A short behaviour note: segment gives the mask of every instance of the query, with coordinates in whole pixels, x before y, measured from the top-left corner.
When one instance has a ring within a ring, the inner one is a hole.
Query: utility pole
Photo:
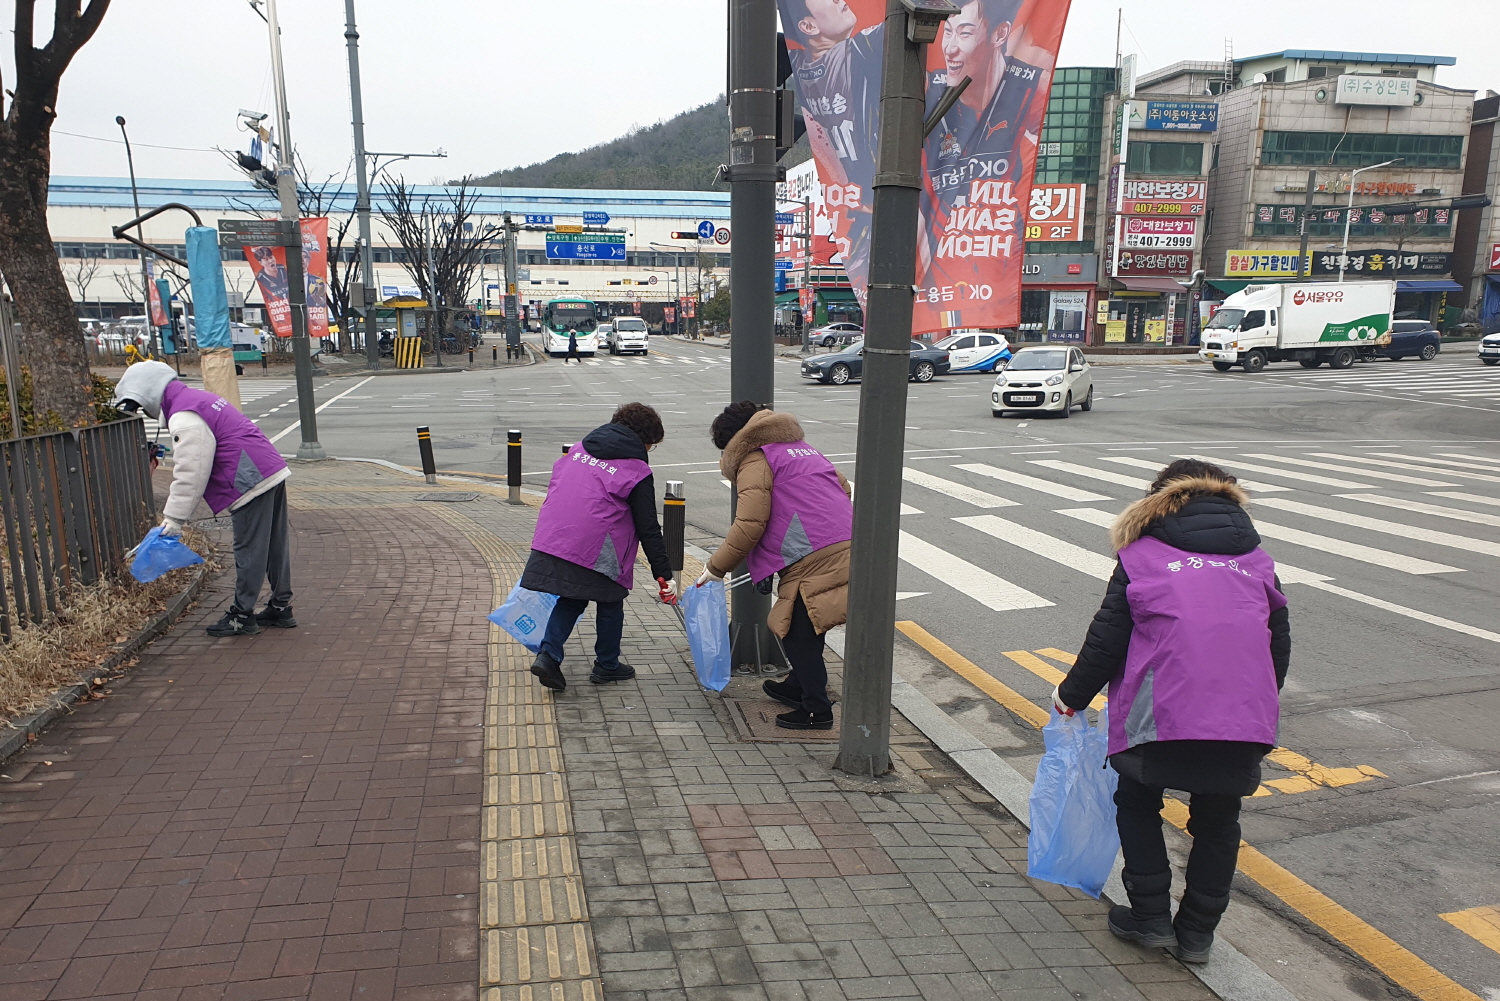
[[[749,400],[768,407],[774,403],[773,335],[776,183],[778,179],[777,154],[777,9],[775,0],[729,0],[729,107],[731,135],[729,173],[734,266],[731,271],[731,401]],[[752,587],[735,588],[731,604],[732,664],[761,666],[786,662],[766,623],[772,601]]]
[[[505,240],[504,259],[504,302],[506,339],[508,358],[514,349],[519,357],[521,334],[519,322],[518,253],[518,241],[519,227],[514,223],[510,212],[505,212],[504,217]]]
[[[158,331],[150,319],[150,275],[148,258],[145,252],[137,251],[141,263],[141,276],[143,296],[143,313],[147,326],[151,331],[151,353],[154,358],[159,352]],[[132,149],[126,128],[126,119],[122,116],[117,116],[116,121],[121,130],[127,154],[127,161],[130,175],[135,216],[138,220],[141,215]],[[143,229],[139,224],[136,228],[136,236],[138,240],[144,241]]]
[[[922,43],[909,37],[909,16],[902,0],[886,0],[880,130],[875,181],[857,453],[840,750],[834,767],[856,776],[877,777],[890,771],[890,711],[907,384],[909,376],[925,101]],[[934,23],[917,19],[910,31],[929,42],[953,7]]]
[[[1305,278],[1311,275],[1311,263],[1308,251],[1310,238],[1309,225],[1316,185],[1317,170],[1308,171],[1307,188],[1303,209],[1300,215],[1300,222],[1299,231],[1300,235],[1299,254],[1299,277]]]
[[[805,219],[805,246],[803,288],[811,291],[812,245],[814,230],[811,199],[804,199]],[[802,330],[802,347],[804,354],[810,351],[810,340],[811,326],[800,305],[800,295],[798,312]]]
[[[296,458],[303,460],[321,460],[328,457],[318,441],[306,307],[306,286],[301,228],[277,8],[277,0],[265,0],[265,15],[269,31],[279,134],[277,184],[285,243],[289,309],[293,332],[293,347],[299,410],[301,441]]]
[[[362,94],[354,0],[346,0],[346,33],[352,114],[352,120],[357,191],[356,195],[361,261],[362,297],[357,306],[363,319],[367,368],[374,370],[380,368],[376,310],[373,304],[377,287],[373,266],[370,191],[366,158],[362,101]]]

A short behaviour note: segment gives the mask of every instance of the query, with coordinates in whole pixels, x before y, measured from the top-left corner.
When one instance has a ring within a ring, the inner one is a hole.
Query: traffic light
[[[675,240],[683,240],[698,241],[700,238],[697,231],[672,231],[671,238]]]

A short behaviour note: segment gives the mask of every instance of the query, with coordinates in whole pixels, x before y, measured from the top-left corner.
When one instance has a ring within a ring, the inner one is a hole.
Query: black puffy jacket
[[[1159,492],[1129,506],[1111,529],[1111,540],[1116,552],[1144,535],[1181,550],[1208,555],[1239,556],[1258,548],[1261,539],[1244,507],[1249,498],[1237,485],[1209,478],[1176,480]],[[1171,741],[1139,745],[1111,758],[1118,771],[1146,784],[1206,793],[1249,794],[1259,782],[1259,761],[1270,748],[1266,745],[1227,741]],[[1103,601],[1092,622],[1078,658],[1057,692],[1062,702],[1074,709],[1083,709],[1123,670],[1134,625],[1127,597],[1129,577],[1118,561]],[[1270,614],[1271,652],[1278,688],[1284,683],[1290,661],[1291,639],[1288,608],[1283,607]]]

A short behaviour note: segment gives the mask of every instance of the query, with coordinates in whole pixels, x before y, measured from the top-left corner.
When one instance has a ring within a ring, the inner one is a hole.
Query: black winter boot
[[[242,611],[232,606],[219,621],[206,628],[207,635],[217,637],[226,637],[240,635],[254,635],[261,632],[261,628],[254,615],[249,611]]]
[[[1214,939],[1214,932],[1229,902],[1228,890],[1215,895],[1189,885],[1185,891],[1173,924],[1176,935],[1176,954],[1181,961],[1191,963],[1204,963],[1208,961]]]
[[[590,681],[595,684],[602,684],[633,679],[636,675],[635,668],[621,660],[617,660],[617,667],[611,670],[603,667],[595,660],[590,677]]]
[[[556,691],[563,691],[566,687],[566,681],[561,670],[561,664],[544,651],[539,651],[530,669],[531,673],[538,678],[541,684],[548,689]]]
[[[1170,908],[1170,888],[1172,875],[1170,870],[1159,873],[1145,874],[1133,873],[1127,870],[1121,874],[1131,905],[1111,907],[1107,922],[1110,931],[1119,938],[1138,942],[1148,948],[1171,948],[1179,943],[1173,929]]]

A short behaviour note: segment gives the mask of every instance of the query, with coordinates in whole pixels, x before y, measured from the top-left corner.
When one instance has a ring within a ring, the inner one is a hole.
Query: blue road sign
[[[783,213],[779,212],[775,214],[775,223],[778,225],[793,225],[796,221],[795,215],[791,213]]]
[[[550,259],[617,260],[622,262],[627,258],[624,234],[593,234],[547,233],[546,238],[546,255]]]
[[[700,239],[705,240],[709,240],[713,238],[717,230],[715,224],[710,221],[701,221],[698,225],[698,234]]]
[[[595,211],[587,211],[583,213],[583,221],[585,225],[605,225],[609,223],[611,218],[608,213]]]
[[[775,268],[778,272],[787,271],[791,271],[795,269],[794,263],[790,260],[782,259],[775,260]]]
[[[525,215],[525,221],[527,225],[553,225],[553,215],[530,214]]]

